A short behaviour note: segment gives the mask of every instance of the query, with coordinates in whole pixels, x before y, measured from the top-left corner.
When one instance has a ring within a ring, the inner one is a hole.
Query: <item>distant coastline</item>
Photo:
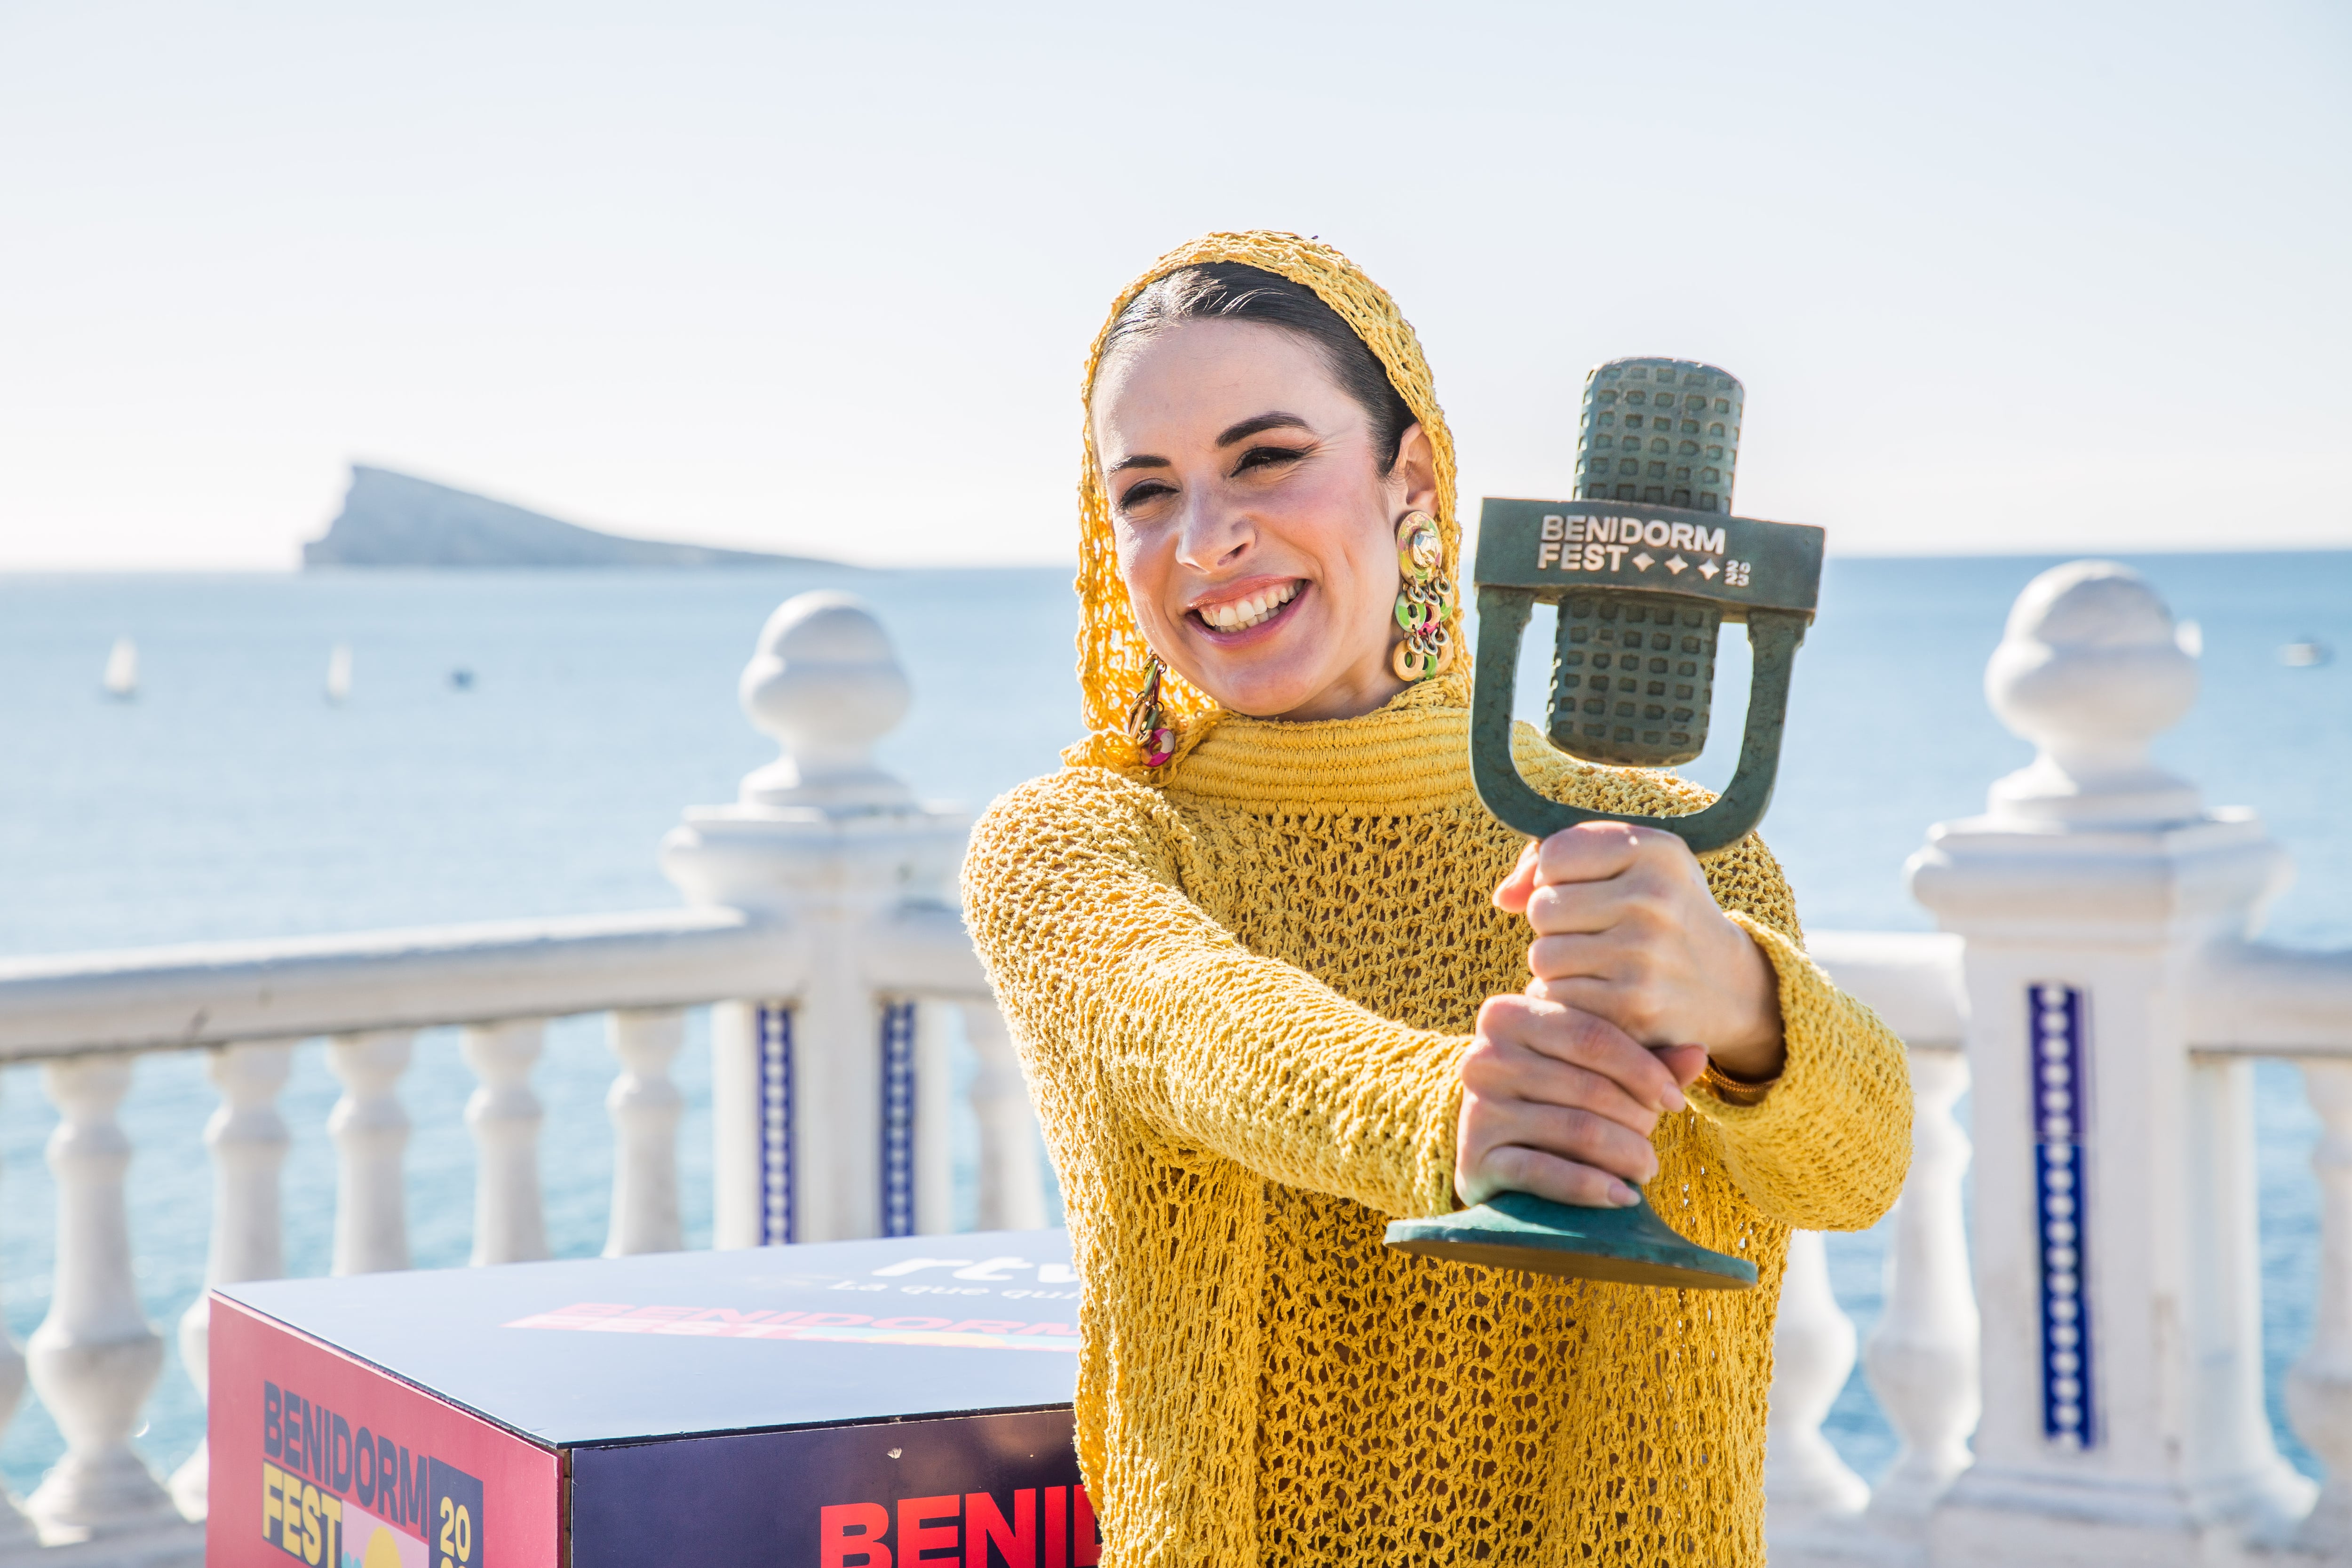
[[[826,559],[758,552],[633,538],[592,530],[480,496],[390,470],[355,464],[344,505],[322,538],[303,544],[304,570],[382,567],[487,568],[528,567],[801,567],[838,565]]]

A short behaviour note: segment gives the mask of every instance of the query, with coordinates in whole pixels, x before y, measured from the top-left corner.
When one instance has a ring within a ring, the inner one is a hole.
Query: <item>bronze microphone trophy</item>
[[[1793,657],[1816,610],[1823,550],[1822,529],[1728,515],[1744,389],[1727,371],[1691,361],[1629,357],[1597,365],[1585,381],[1574,500],[1485,500],[1473,577],[1479,625],[1470,752],[1481,803],[1506,825],[1538,839],[1586,820],[1624,821],[1675,833],[1701,854],[1736,843],[1763,816],[1774,785]],[[1744,1290],[1758,1282],[1754,1263],[1694,1245],[1671,1229],[1643,1198],[1629,1208],[1580,1207],[1507,1192],[1475,1208],[1389,1225],[1386,1242],[1409,1252],[1499,1268],[1663,1287]],[[1548,740],[1563,752],[1601,765],[1666,768],[1696,760],[1706,740],[1718,627],[1726,621],[1746,624],[1753,672],[1738,766],[1720,798],[1701,812],[1683,816],[1620,816],[1559,804],[1540,795],[1519,775],[1510,745],[1517,658],[1533,605],[1559,607]]]

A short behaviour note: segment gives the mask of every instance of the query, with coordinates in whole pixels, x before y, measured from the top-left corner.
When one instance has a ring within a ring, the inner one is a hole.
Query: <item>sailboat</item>
[[[340,704],[350,695],[352,678],[352,651],[347,644],[336,644],[331,651],[325,682],[325,694],[328,701]]]
[[[103,680],[104,689],[109,696],[119,700],[129,700],[136,697],[138,689],[138,656],[134,642],[130,637],[121,637],[115,642],[107,661]]]

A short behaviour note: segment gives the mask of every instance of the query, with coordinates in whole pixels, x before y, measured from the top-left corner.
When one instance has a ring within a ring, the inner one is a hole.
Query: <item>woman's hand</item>
[[[1755,942],[1717,908],[1699,864],[1681,838],[1666,831],[1593,821],[1530,844],[1494,897],[1499,908],[1526,914],[1537,935],[1529,950],[1532,996],[1564,1005],[1610,1023],[1643,1045],[1654,1047],[1697,1045],[1727,1076],[1752,1081],[1769,1080],[1780,1072],[1785,1056],[1776,973]]]
[[[1475,1205],[1507,1189],[1584,1206],[1628,1206],[1638,1199],[1627,1182],[1646,1182],[1658,1169],[1650,1137],[1659,1115],[1684,1108],[1681,1086],[1696,1077],[1706,1058],[1695,1047],[1653,1052],[1606,1019],[1556,1002],[1526,995],[1496,995],[1482,1005],[1471,1046],[1459,1063],[1464,1094],[1457,1131],[1454,1189],[1465,1204]]]
[[[1776,1077],[1785,1056],[1775,971],[1750,937],[1718,909],[1696,858],[1676,835],[1627,825],[1591,822],[1530,844],[1494,896],[1499,908],[1527,915],[1537,934],[1528,954],[1534,979],[1525,995],[1491,997],[1459,1067],[1465,1091],[1457,1134],[1455,1192],[1471,1205],[1507,1189],[1584,1206],[1629,1206],[1658,1165],[1649,1140],[1659,1115],[1684,1109],[1682,1090],[1712,1058],[1730,1076],[1757,1082]]]

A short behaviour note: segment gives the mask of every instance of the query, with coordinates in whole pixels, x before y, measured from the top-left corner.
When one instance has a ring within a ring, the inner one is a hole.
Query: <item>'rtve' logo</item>
[[[864,1502],[825,1506],[820,1511],[820,1568],[917,1568],[922,1564],[985,1568],[999,1561],[1007,1568],[1091,1568],[1099,1562],[1101,1544],[1087,1491],[1080,1486],[1022,1489],[1013,1493],[1013,1509],[1009,1521],[992,1493],[982,1492],[897,1500],[895,1514],[882,1503]]]

